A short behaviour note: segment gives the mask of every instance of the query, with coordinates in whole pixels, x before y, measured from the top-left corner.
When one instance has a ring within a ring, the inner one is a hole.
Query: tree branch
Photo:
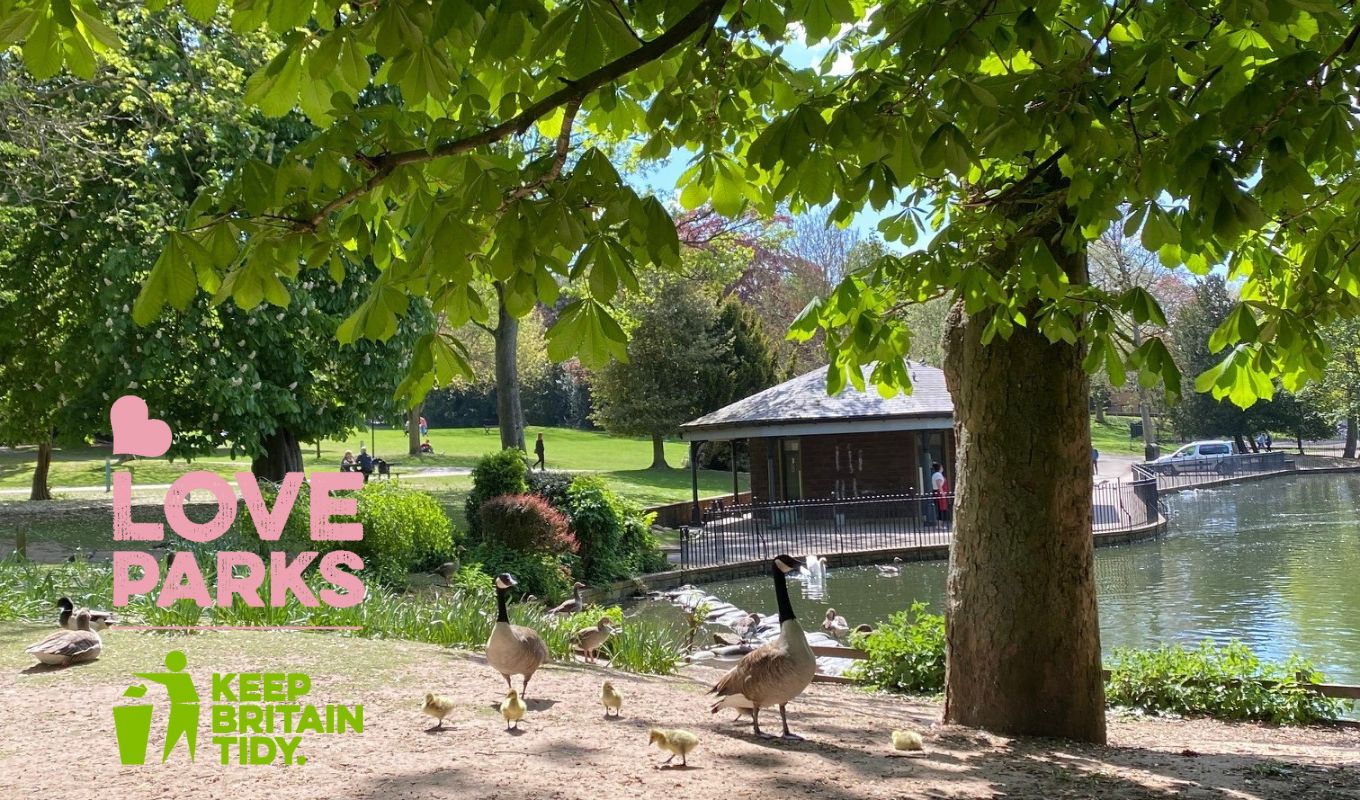
[[[422,148],[386,154],[372,158],[374,173],[368,180],[326,204],[311,217],[310,228],[319,227],[330,214],[377,188],[400,166],[425,162],[468,152],[522,133],[538,120],[558,108],[573,102],[578,103],[596,89],[660,58],[708,23],[717,19],[725,0],[701,0],[698,4],[671,28],[641,46],[574,81],[530,106],[511,118],[473,135],[447,142],[430,151]]]

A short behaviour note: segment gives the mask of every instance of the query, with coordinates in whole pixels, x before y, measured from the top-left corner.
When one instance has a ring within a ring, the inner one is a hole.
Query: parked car
[[[1212,472],[1220,474],[1230,474],[1233,470],[1233,462],[1227,459],[1234,454],[1234,447],[1230,441],[1198,441],[1187,444],[1170,454],[1161,457],[1152,462],[1162,472],[1172,475],[1183,473],[1199,473]]]

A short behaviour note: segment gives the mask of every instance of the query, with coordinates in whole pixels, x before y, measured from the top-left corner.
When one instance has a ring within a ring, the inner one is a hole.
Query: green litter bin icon
[[[150,734],[153,706],[149,703],[142,704],[114,706],[113,713],[120,758],[122,765],[144,765]],[[147,692],[146,686],[140,684],[128,688],[124,693],[124,697],[133,698],[142,698]]]

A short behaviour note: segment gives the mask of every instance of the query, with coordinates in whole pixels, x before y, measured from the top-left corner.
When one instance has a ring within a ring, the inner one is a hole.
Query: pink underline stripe
[[[238,625],[208,625],[158,626],[114,625],[115,630],[140,630],[144,631],[165,630],[230,630],[241,631],[326,630],[355,631],[362,630],[362,626],[323,626],[291,625],[275,626]]]

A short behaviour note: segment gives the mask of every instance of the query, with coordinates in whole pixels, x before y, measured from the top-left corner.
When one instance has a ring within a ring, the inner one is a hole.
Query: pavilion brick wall
[[[905,493],[911,490],[922,492],[920,464],[920,438],[929,433],[916,431],[893,431],[872,433],[805,436],[798,438],[801,457],[803,499],[819,499],[835,496],[855,496]],[[768,474],[767,448],[777,447],[777,439],[750,439],[751,459],[751,494],[761,501],[771,497]],[[944,462],[947,476],[953,481],[953,432],[945,431]],[[782,481],[783,468],[776,449],[776,482]]]

